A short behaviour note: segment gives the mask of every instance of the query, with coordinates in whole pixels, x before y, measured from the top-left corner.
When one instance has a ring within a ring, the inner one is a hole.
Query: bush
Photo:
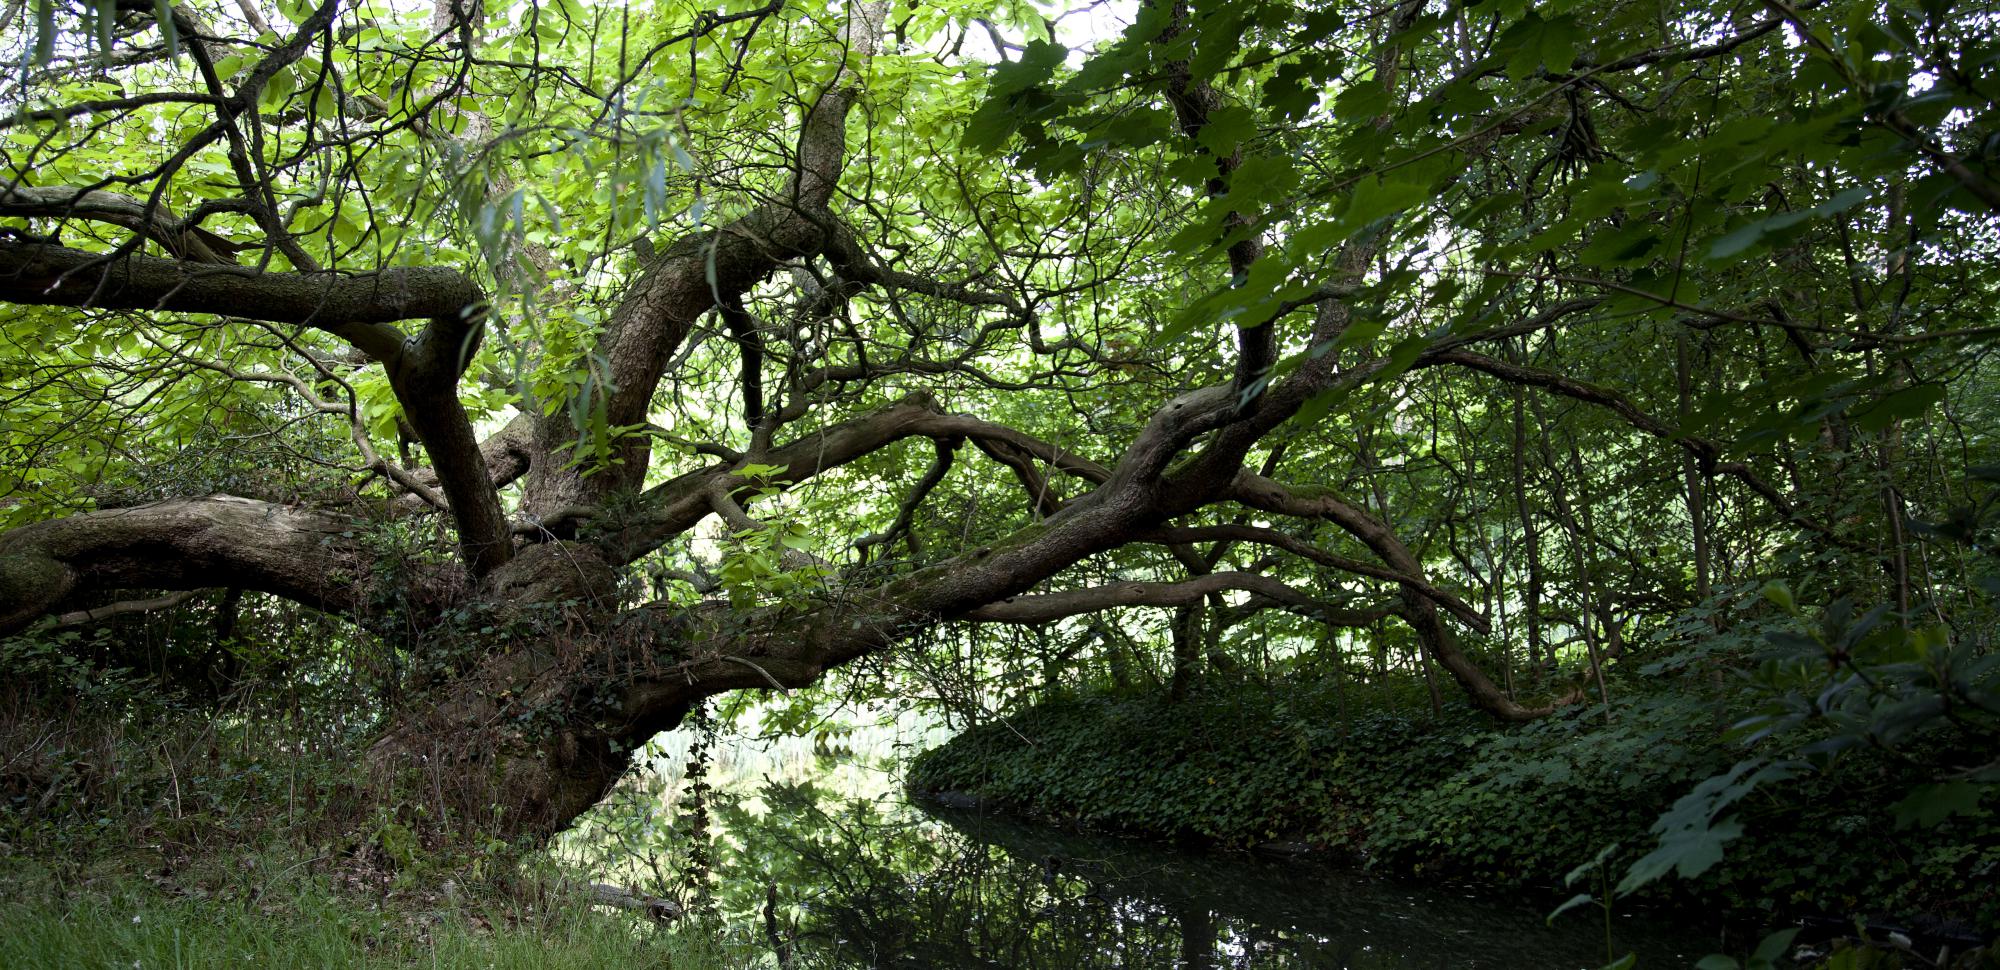
[[[1069,695],[969,731],[916,759],[909,781],[919,792],[967,792],[1021,814],[1092,828],[1243,849],[1274,841],[1301,842],[1388,872],[1561,892],[1568,872],[1613,845],[1605,871],[1617,871],[1655,846],[1654,821],[1691,788],[1742,758],[1741,746],[1726,735],[1736,696],[1687,676],[1614,681],[1614,711],[1581,706],[1521,727],[1498,727],[1466,708],[1376,707],[1342,723],[1329,696],[1245,685],[1172,703],[1162,699]],[[1927,915],[2000,926],[2000,816],[1980,808],[1932,826],[1899,826],[1895,802],[1922,778],[1909,757],[1852,751],[1828,769],[1755,789],[1735,808],[1748,834],[1698,880],[1655,883],[1645,895],[1762,919],[1783,913]]]

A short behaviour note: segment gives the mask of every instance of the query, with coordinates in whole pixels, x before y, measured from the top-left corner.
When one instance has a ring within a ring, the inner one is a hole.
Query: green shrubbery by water
[[[1614,683],[1611,715],[1600,705],[1580,706],[1526,726],[1502,728],[1468,709],[1383,701],[1344,712],[1334,691],[1241,684],[1172,702],[1160,696],[1065,695],[969,731],[917,759],[909,778],[918,791],[972,793],[1010,810],[1078,826],[1238,848],[1296,841],[1388,872],[1544,890],[1552,901],[1616,875],[1656,846],[1655,819],[1703,780],[1725,772],[1746,753],[1726,732],[1737,706],[1729,693],[1665,676]],[[1760,785],[1732,808],[1745,833],[1721,846],[1724,858],[1694,881],[1663,880],[1645,891],[1657,901],[1692,902],[1748,920],[1814,914],[2000,926],[2000,814],[1988,808],[1913,825],[1902,799],[1925,778],[1923,752],[1863,750],[1781,783]],[[1566,875],[1615,845],[1594,872],[1566,887]]]

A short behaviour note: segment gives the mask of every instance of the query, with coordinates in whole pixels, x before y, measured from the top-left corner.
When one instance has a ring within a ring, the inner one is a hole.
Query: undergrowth
[[[660,925],[627,911],[592,908],[582,873],[539,849],[474,837],[440,841],[420,823],[421,798],[357,819],[346,799],[367,719],[343,720],[338,703],[300,704],[296,691],[274,698],[245,691],[222,705],[182,703],[152,681],[74,664],[66,653],[19,640],[7,644],[0,668],[15,676],[0,688],[0,969],[298,967],[354,968],[737,968],[746,962],[712,924]]]
[[[1744,755],[1725,732],[1740,699],[1700,674],[1615,679],[1610,716],[1601,705],[1580,706],[1524,726],[1500,727],[1463,705],[1434,713],[1420,702],[1341,703],[1332,690],[1243,684],[1204,691],[1176,703],[1157,696],[1065,695],[969,731],[916,759],[909,780],[917,791],[972,793],[1003,809],[1078,827],[1235,848],[1300,842],[1385,872],[1569,894],[1564,877],[1608,848],[1599,868],[1614,873],[1655,846],[1652,824],[1676,800]],[[1922,827],[1900,824],[1895,802],[1917,781],[1909,759],[1857,750],[1827,769],[1756,790],[1736,808],[1746,832],[1699,880],[1658,882],[1644,895],[1755,921],[1814,913],[2000,927],[2000,813],[1987,806]]]

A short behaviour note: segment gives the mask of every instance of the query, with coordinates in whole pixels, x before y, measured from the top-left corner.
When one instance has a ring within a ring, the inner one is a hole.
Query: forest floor
[[[356,819],[333,811],[353,760],[352,745],[332,718],[256,714],[223,718],[116,692],[116,681],[67,691],[0,685],[0,945],[0,968],[4,970],[253,967],[505,970],[509,968],[739,968],[745,965],[706,927],[659,924],[631,911],[594,907],[581,872],[546,853],[467,835],[422,845],[410,828],[425,819],[421,798],[411,800],[401,818]]]
[[[1556,903],[1582,889],[1601,894],[1659,841],[1655,821],[1694,788],[1752,756],[1729,730],[1746,705],[1736,688],[1692,666],[1612,679],[1610,705],[1582,705],[1526,726],[1501,727],[1462,705],[1433,710],[1418,685],[1278,686],[1214,682],[1178,703],[1153,695],[1065,694],[952,739],[914,762],[909,781],[918,791],[966,793],[1045,821],[1234,849],[1284,844],[1424,881],[1516,887]],[[340,746],[316,748],[256,724],[165,718],[104,728],[24,707],[0,728],[68,725],[61,744],[21,745],[0,789],[0,968],[267,966],[416,968],[605,967],[739,968],[756,959],[738,942],[701,925],[658,925],[629,913],[591,907],[574,872],[543,854],[476,845],[417,850],[400,824],[382,819],[359,828],[317,817],[339,780]],[[1963,940],[2000,921],[2000,806],[1980,805],[1911,824],[1902,803],[1934,753],[1914,746],[1892,758],[1864,751],[1756,789],[1731,806],[1719,860],[1694,880],[1664,880],[1622,905],[1692,906],[1761,927],[1809,916],[1900,927],[1923,940]]]

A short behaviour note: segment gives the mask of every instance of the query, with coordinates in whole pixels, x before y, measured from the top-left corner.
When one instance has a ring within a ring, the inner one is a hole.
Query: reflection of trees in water
[[[723,857],[723,908],[733,914],[751,914],[764,904],[761,884],[774,883],[790,912],[799,964],[810,966],[953,967],[1212,967],[1217,938],[1216,923],[1205,911],[1190,917],[1144,899],[1115,895],[1087,875],[1070,873],[1052,859],[1019,858],[904,812],[887,811],[872,802],[834,799],[810,785],[769,787],[763,795],[770,811],[754,816],[737,805],[722,809],[724,825],[735,836]]]
[[[1598,965],[1605,941],[1580,925],[1564,933],[1543,928],[1533,912],[1455,895],[1357,883],[1332,870],[1278,866],[1222,857],[1192,857],[1152,848],[953,813],[943,825],[901,807],[841,798],[810,784],[769,786],[761,814],[734,803],[717,809],[730,840],[720,857],[722,908],[745,924],[763,926],[767,895],[775,888],[778,934],[795,943],[795,967],[1187,968],[1193,970],[1348,968],[1357,969]],[[1671,963],[1676,948],[1625,940]]]

